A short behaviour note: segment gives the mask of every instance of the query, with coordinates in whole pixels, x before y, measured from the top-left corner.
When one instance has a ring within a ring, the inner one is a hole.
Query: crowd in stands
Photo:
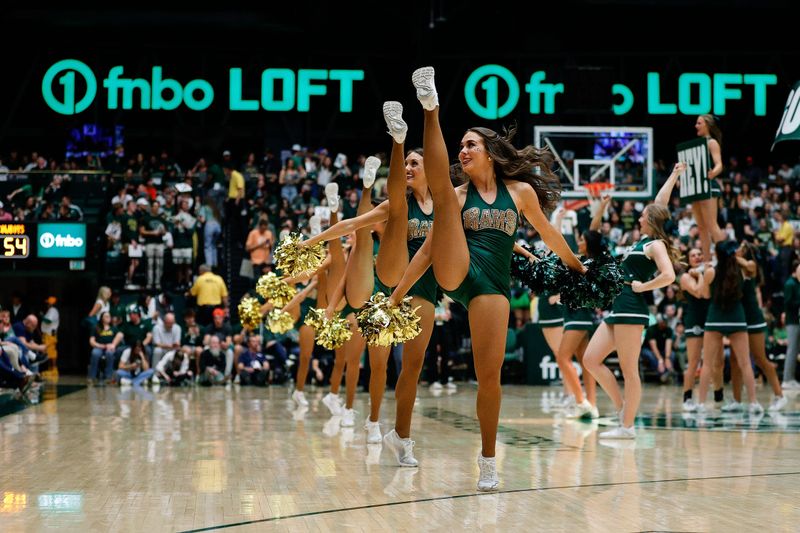
[[[226,149],[216,161],[202,158],[191,164],[178,163],[164,150],[159,156],[127,155],[122,145],[104,160],[96,157],[65,161],[13,152],[0,158],[0,182],[11,183],[0,203],[0,220],[83,220],[83,208],[72,203],[70,189],[77,181],[104,180],[107,202],[99,224],[108,277],[85,321],[90,381],[137,385],[149,382],[175,384],[236,382],[262,386],[289,379],[297,349],[296,330],[280,336],[263,330],[251,335],[244,334],[234,311],[239,298],[262,274],[271,271],[274,246],[289,232],[308,233],[308,220],[315,214],[327,221],[330,215],[323,192],[326,183],[337,182],[341,193],[341,218],[355,217],[365,156],[354,158],[295,145],[288,151],[234,155]],[[776,356],[786,350],[787,338],[783,315],[783,288],[800,256],[800,165],[769,165],[763,170],[748,156],[742,165],[735,157],[726,161],[719,214],[721,227],[733,238],[756,243],[764,281],[759,293],[769,328],[767,352]],[[651,327],[646,330],[642,360],[665,383],[685,364],[685,341],[682,323],[682,296],[677,284],[653,295]],[[0,311],[0,338],[3,342],[2,379],[12,376],[20,383],[44,351],[38,336],[46,328],[35,314],[12,321],[7,310]],[[455,303],[437,310],[437,333],[431,342],[430,383],[440,383],[451,366],[460,364],[457,354],[468,350],[466,311]],[[600,230],[617,256],[638,239],[642,201],[613,201]],[[674,240],[683,252],[697,246],[697,226],[690,207],[682,207],[676,194],[672,206],[675,224]],[[569,242],[590,225],[592,202],[552,214]],[[535,319],[535,296],[516,285],[512,289],[511,331],[518,331]],[[319,383],[327,379],[331,355],[319,348],[310,377]],[[372,194],[383,198],[388,168],[382,168]],[[519,242],[535,243],[536,237],[530,226],[522,225],[518,231]],[[656,165],[656,186],[666,177],[662,163]],[[121,274],[118,279],[109,276],[111,263]],[[230,284],[247,280],[237,294]]]

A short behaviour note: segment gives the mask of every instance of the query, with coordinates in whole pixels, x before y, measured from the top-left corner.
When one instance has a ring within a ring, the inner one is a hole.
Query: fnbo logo
[[[182,104],[188,108],[197,111],[207,109],[214,100],[214,90],[208,81],[200,79],[191,80],[184,85],[174,79],[163,77],[161,66],[152,66],[150,79],[122,77],[125,69],[121,66],[114,66],[102,83],[107,92],[107,109],[134,109],[136,92],[138,94],[139,108],[145,110],[174,110]],[[42,81],[42,94],[48,106],[58,113],[66,115],[76,114],[86,110],[93,102],[97,94],[97,80],[92,69],[82,62],[74,59],[67,59],[58,62],[48,69]],[[85,93],[78,99],[78,94],[85,84]],[[78,83],[78,75],[83,78],[83,83]],[[55,85],[62,85],[64,89],[57,89]]]
[[[79,113],[87,109],[94,100],[97,92],[97,82],[93,72],[85,63],[72,59],[65,59],[54,64],[46,72],[42,82],[42,94],[48,106],[59,114],[70,115]],[[85,92],[81,98],[77,99],[78,84],[76,75],[80,75],[83,79],[85,86]],[[55,82],[63,86],[63,97],[60,101],[53,90]]]

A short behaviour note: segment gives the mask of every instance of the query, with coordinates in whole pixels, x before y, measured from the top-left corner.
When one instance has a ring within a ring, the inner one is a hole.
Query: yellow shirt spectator
[[[775,232],[775,237],[778,244],[777,245],[791,247],[794,236],[794,230],[792,226],[788,221],[784,221],[780,227],[779,230]]]
[[[239,192],[240,188],[242,192],[241,197],[244,197],[243,190],[244,192],[245,183],[243,175],[239,172],[235,170],[231,170],[230,175],[229,188],[229,192],[228,199],[234,199],[238,198],[240,194]]]
[[[190,291],[190,295],[197,297],[197,305],[202,306],[215,306],[222,305],[223,301],[228,295],[228,291],[223,278],[209,271],[201,274],[196,280]]]

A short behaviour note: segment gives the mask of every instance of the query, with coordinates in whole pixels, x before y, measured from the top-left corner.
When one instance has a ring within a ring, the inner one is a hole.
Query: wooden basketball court
[[[25,407],[7,399],[0,405],[0,529],[4,531],[274,531],[470,531],[479,529],[513,531],[795,531],[800,527],[800,409],[794,396],[783,415],[761,417],[712,415],[704,419],[682,414],[679,387],[646,385],[637,441],[598,442],[597,434],[610,419],[592,422],[568,421],[555,416],[551,408],[558,395],[556,388],[505,386],[498,448],[499,492],[479,493],[475,490],[480,441],[475,413],[475,387],[463,384],[455,394],[436,395],[421,387],[413,425],[419,469],[398,468],[380,445],[366,445],[363,423],[369,397],[358,394],[356,428],[342,429],[321,402],[324,390],[307,390],[311,405],[307,413],[295,411],[285,387],[262,389],[238,387],[142,390],[82,387],[62,378],[58,386],[48,385],[41,404]],[[392,393],[388,391],[382,415],[382,431],[390,430],[394,412]],[[612,411],[603,396],[600,413]],[[767,390],[759,390],[761,402],[767,404]]]

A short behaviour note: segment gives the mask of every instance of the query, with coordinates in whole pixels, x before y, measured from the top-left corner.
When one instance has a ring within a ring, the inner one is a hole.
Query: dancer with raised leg
[[[652,203],[646,206],[639,220],[643,237],[626,252],[621,267],[627,281],[622,291],[614,300],[611,312],[592,337],[584,355],[584,365],[610,397],[619,413],[620,426],[600,434],[600,438],[619,439],[634,439],[636,434],[633,426],[641,397],[641,383],[639,373],[639,360],[643,330],[649,323],[649,311],[642,293],[667,286],[675,280],[673,263],[678,261],[678,252],[673,246],[664,226],[670,219],[669,202],[672,191],[680,175],[686,168],[685,163],[677,163],[672,172]],[[614,374],[602,362],[615,348],[617,352],[625,384],[624,399]]]
[[[468,308],[476,374],[478,379],[477,412],[481,428],[482,448],[478,460],[480,471],[478,490],[495,490],[499,483],[495,461],[495,449],[501,397],[500,375],[505,349],[505,336],[497,333],[507,330],[510,307],[510,262],[520,211],[533,224],[546,244],[572,268],[582,272],[586,269],[571,251],[560,233],[550,225],[541,209],[552,209],[559,198],[557,176],[551,172],[552,157],[549,152],[531,147],[517,150],[508,139],[487,128],[472,128],[462,137],[459,161],[470,181],[455,190],[451,182],[448,156],[439,121],[439,104],[434,82],[434,68],[426,67],[414,72],[412,79],[425,114],[424,147],[426,173],[433,201],[436,224],[411,262],[402,282],[391,298],[394,303],[400,301],[410,285],[432,264],[437,282],[449,295]]]

